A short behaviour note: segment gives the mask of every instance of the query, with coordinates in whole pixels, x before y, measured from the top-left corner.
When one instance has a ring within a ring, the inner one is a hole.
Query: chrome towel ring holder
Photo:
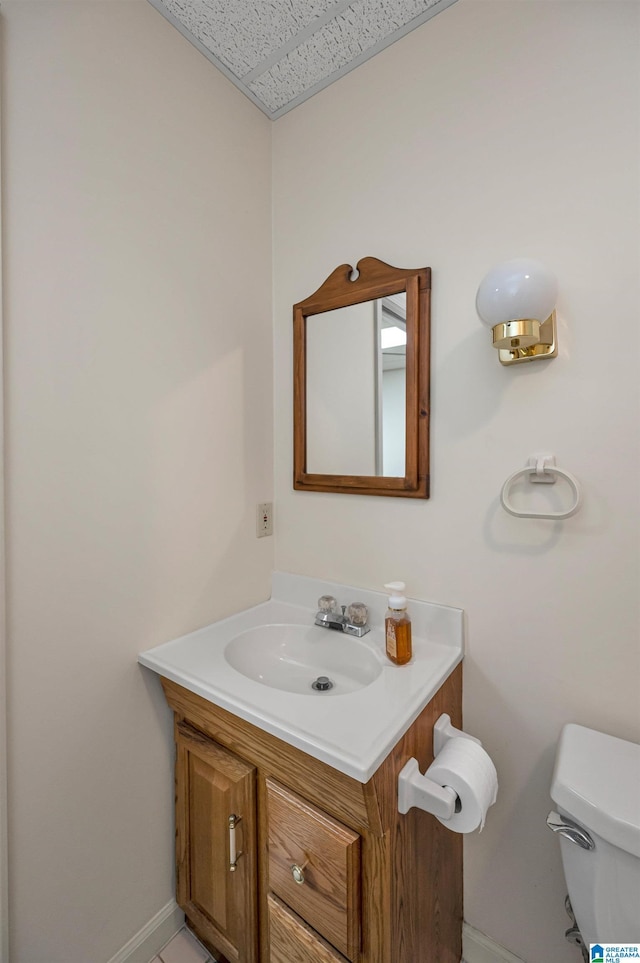
[[[516,517],[537,518],[545,518],[557,520],[568,518],[578,511],[581,501],[581,494],[578,481],[571,473],[556,466],[554,454],[538,454],[530,457],[525,468],[512,473],[504,483],[501,493],[501,502],[504,509],[510,514]],[[526,476],[531,483],[542,484],[555,484],[558,476],[564,478],[568,483],[572,491],[572,503],[569,509],[555,512],[523,511],[515,508],[510,501],[511,487],[520,478]]]

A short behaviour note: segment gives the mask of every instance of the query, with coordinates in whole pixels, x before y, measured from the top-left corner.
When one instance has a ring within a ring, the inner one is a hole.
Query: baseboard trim
[[[175,901],[171,900],[110,959],[107,963],[149,963],[184,925],[184,914]],[[520,959],[476,929],[464,922],[462,935],[463,955],[463,963],[525,963]]]
[[[149,963],[184,925],[184,914],[175,901],[171,900],[112,957],[109,963]]]
[[[463,963],[525,963],[522,960],[468,924],[464,922],[462,935],[463,951]]]

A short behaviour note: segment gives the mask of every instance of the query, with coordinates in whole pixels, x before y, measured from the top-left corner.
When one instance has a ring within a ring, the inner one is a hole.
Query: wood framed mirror
[[[294,355],[294,488],[298,490],[423,498],[429,498],[430,268],[398,269],[370,256],[359,261],[355,270],[349,264],[338,266],[314,294],[293,306]]]

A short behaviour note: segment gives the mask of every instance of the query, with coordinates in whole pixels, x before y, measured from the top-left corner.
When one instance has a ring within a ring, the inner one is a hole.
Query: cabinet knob
[[[305,881],[304,873],[303,868],[296,864],[292,864],[291,869],[292,875],[294,880],[297,884],[302,885]]]

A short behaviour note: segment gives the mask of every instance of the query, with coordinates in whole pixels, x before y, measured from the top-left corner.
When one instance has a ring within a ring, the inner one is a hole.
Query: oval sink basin
[[[250,629],[238,635],[227,644],[224,654],[227,662],[236,670],[252,680],[277,689],[319,697],[346,694],[370,685],[380,674],[383,668],[375,655],[367,645],[345,634],[312,626],[289,624],[271,624]],[[319,677],[326,677],[333,685],[325,689],[326,682],[320,682],[320,690],[311,686]]]

